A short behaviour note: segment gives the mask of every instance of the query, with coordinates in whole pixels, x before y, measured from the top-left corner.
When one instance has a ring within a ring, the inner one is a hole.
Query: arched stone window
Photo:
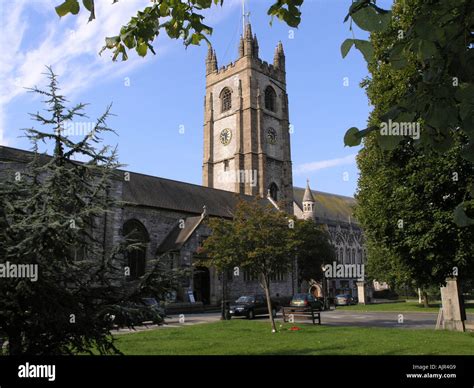
[[[274,201],[278,201],[278,187],[275,183],[271,183],[270,187],[269,185],[269,190],[270,196]]]
[[[226,87],[221,91],[220,97],[221,101],[221,113],[230,110],[232,107],[232,93],[230,89]]]
[[[274,90],[271,86],[267,86],[265,90],[265,108],[271,111],[275,112],[276,110],[276,94]]]
[[[127,244],[126,259],[126,264],[130,270],[129,280],[137,279],[145,274],[147,244],[149,241],[149,235],[144,225],[138,220],[133,219],[127,221],[124,223],[122,233],[125,238]]]

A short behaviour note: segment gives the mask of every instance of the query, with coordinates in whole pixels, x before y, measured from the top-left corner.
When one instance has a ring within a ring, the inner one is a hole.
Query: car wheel
[[[277,312],[275,308],[273,308],[272,311],[272,316],[274,319],[277,315]]]
[[[253,310],[249,310],[248,315],[247,313],[247,317],[250,321],[251,320],[255,318],[255,314]]]

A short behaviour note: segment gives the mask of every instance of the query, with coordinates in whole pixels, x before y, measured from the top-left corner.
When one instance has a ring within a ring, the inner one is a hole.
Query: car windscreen
[[[236,301],[236,303],[253,303],[254,301],[254,297],[248,296],[240,296]]]

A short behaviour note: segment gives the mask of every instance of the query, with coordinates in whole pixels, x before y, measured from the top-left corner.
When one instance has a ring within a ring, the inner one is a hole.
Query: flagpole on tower
[[[242,0],[242,36],[246,35],[245,34],[246,20],[247,17],[247,24],[250,16],[250,12],[245,13],[245,1],[247,0]]]
[[[242,36],[244,36],[245,32],[245,0],[242,0]]]

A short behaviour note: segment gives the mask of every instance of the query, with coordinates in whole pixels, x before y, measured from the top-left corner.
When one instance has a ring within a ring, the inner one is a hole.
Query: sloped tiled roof
[[[201,214],[205,205],[208,216],[232,217],[232,212],[239,199],[250,200],[254,200],[252,196],[238,194],[231,192],[178,181],[135,173],[130,173],[130,182],[124,182],[123,196],[123,200],[132,204],[167,209],[196,214]],[[270,204],[267,199],[261,199],[265,203]]]
[[[197,215],[201,215],[204,205],[209,216],[231,217],[233,210],[239,199],[252,200],[252,196],[236,194],[231,192],[173,180],[130,172],[130,180],[124,182],[122,201],[139,206],[147,206],[177,211]],[[356,202],[354,198],[311,190],[315,201],[315,215],[317,219],[344,222],[355,222],[353,215],[353,207]],[[0,161],[26,162],[33,156],[32,152],[4,146],[0,146]],[[293,191],[295,203],[302,209],[302,202],[305,190],[304,188],[294,187]],[[260,201],[265,204],[271,203],[265,198]]]
[[[315,202],[315,208],[314,212],[317,219],[345,222],[356,222],[353,216],[353,208],[357,201],[351,197],[344,196],[312,190],[311,189]],[[305,188],[295,187],[293,188],[294,200],[299,207],[303,209],[302,201],[305,192]]]

